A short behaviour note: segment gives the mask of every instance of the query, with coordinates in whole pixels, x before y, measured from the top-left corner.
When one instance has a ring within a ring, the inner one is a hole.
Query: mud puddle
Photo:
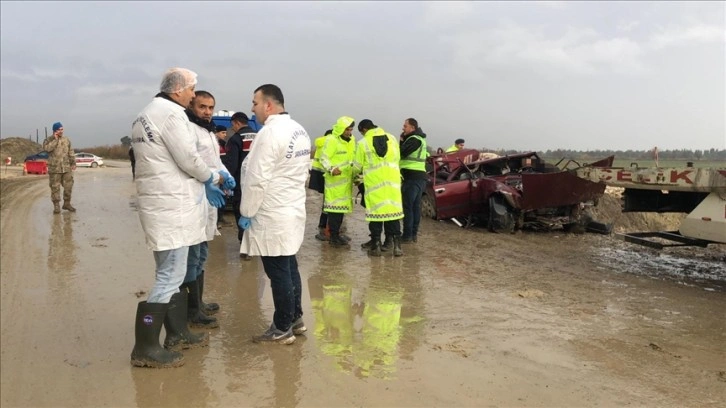
[[[593,252],[595,257],[600,259],[614,270],[619,272],[669,281],[688,286],[700,287],[705,290],[726,292],[726,248],[722,245],[712,245],[708,248],[698,248],[680,249],[676,251],[668,250],[654,250],[647,248],[633,248],[630,244],[613,241],[614,246],[595,248]]]

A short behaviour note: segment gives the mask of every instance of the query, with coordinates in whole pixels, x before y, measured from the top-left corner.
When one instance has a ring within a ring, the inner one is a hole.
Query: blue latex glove
[[[246,230],[250,228],[251,224],[251,219],[246,217],[241,216],[238,222],[238,226],[244,230]]]
[[[214,176],[212,175],[209,180],[205,181],[205,189],[207,198],[210,204],[216,208],[223,208],[226,202],[224,192],[218,187],[213,183]]]
[[[236,184],[235,180],[228,172],[224,170],[220,170],[220,174],[224,177],[224,182],[222,186],[221,186],[223,190],[232,190],[235,188]]]

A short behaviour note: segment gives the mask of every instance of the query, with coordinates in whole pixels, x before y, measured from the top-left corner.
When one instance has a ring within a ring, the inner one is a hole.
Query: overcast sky
[[[522,150],[573,149],[726,149],[726,14],[724,2],[331,2],[4,2],[0,2],[1,137],[27,136],[61,121],[75,148],[114,144],[130,132],[132,120],[157,92],[163,70],[178,65],[199,73],[199,88],[215,94],[218,109],[250,112],[253,89],[264,83],[279,84],[286,98],[286,109],[314,136],[321,135],[341,115],[370,120],[397,136],[406,117],[416,117],[433,147],[446,147],[459,137],[466,139],[467,147]]]

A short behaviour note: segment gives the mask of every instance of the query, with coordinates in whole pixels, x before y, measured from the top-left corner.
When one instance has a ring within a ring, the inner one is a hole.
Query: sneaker
[[[327,241],[329,240],[327,236],[323,233],[319,233],[315,235],[315,238],[320,241]]]
[[[361,248],[364,249],[368,249],[372,248],[373,245],[375,241],[372,239],[370,239],[370,240],[362,244],[361,243]]]
[[[414,238],[410,236],[405,236],[407,237],[402,237],[401,240],[402,243],[409,243],[416,242]]]
[[[284,332],[277,329],[273,323],[268,330],[259,336],[253,337],[253,342],[258,343],[276,343],[288,345],[294,343],[295,339],[296,339],[293,333],[291,328]]]
[[[307,329],[303,321],[302,317],[300,317],[294,321],[292,327],[292,331],[294,335],[300,335],[307,331]]]

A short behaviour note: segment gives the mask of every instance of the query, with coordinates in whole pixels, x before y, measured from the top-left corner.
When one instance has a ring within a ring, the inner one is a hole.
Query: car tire
[[[514,233],[516,222],[511,207],[507,204],[505,198],[498,194],[490,197],[489,200],[489,213],[488,228],[491,232],[500,233]]]
[[[98,167],[98,163],[94,162],[92,162],[91,165],[92,168],[96,168]]]
[[[433,219],[437,219],[436,214],[436,207],[435,200],[429,194],[423,194],[421,202],[421,212],[422,216]]]

